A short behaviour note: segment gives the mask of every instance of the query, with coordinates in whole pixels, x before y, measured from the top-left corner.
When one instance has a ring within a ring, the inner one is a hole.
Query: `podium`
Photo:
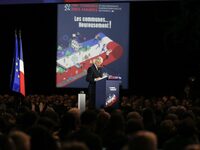
[[[118,108],[119,102],[119,87],[121,83],[121,80],[119,79],[114,79],[104,78],[96,82],[96,89],[95,93],[96,93],[95,99],[95,103],[96,109],[108,107],[111,107]]]

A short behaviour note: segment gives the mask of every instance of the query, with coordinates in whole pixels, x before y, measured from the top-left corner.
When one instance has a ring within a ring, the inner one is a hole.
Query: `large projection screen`
[[[123,0],[0,0],[0,4],[33,4],[37,3],[35,4],[46,3],[76,3],[80,2],[82,3],[95,2],[115,2],[120,1],[120,2]],[[157,1],[155,0],[129,0],[130,2],[135,1]],[[163,1],[161,0],[156,0],[159,1]],[[167,0],[163,0],[165,1]]]
[[[129,3],[86,3],[82,4],[58,4],[57,34],[57,43],[56,76],[56,87],[82,88],[86,88],[88,84],[85,79],[88,67],[92,64],[94,59],[100,55],[104,60],[103,66],[103,71],[111,75],[116,76],[121,76],[122,80],[122,88],[127,90],[128,84],[129,44]]]

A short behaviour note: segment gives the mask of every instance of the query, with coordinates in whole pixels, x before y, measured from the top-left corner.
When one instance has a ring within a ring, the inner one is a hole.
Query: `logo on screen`
[[[65,12],[66,11],[70,11],[71,9],[71,5],[70,4],[66,4],[64,7]]]

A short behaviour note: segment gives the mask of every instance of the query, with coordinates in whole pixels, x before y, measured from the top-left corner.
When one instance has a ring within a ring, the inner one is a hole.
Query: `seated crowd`
[[[120,99],[119,108],[108,107],[97,110],[86,109],[82,114],[77,107],[78,100],[76,95],[53,95],[49,96],[41,95],[29,95],[24,98],[11,95],[0,95],[0,150],[200,150],[199,140],[200,138],[200,99],[193,100],[187,99],[179,99],[174,96],[153,97],[135,96],[124,96]]]

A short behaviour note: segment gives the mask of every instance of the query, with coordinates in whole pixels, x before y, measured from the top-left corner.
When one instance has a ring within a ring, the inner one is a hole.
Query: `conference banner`
[[[102,57],[104,61],[103,64],[103,70],[110,75],[116,76],[120,76],[122,79],[122,84],[124,88],[128,88],[128,68],[129,34],[129,3],[95,3],[93,4],[62,4],[58,5],[58,17],[57,48],[57,52],[56,83],[57,87],[74,87],[83,88],[88,86],[85,80],[85,77],[87,73],[87,70],[91,65],[96,57]]]

